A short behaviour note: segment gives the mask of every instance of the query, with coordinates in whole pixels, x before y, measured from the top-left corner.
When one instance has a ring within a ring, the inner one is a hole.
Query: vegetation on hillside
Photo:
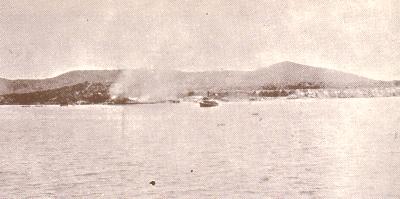
[[[9,94],[0,96],[0,104],[15,104],[22,105],[45,104],[94,104],[103,103],[110,98],[109,91],[110,85],[100,83],[96,83],[84,82],[71,86],[67,86],[56,89],[54,89],[29,93],[15,94]]]

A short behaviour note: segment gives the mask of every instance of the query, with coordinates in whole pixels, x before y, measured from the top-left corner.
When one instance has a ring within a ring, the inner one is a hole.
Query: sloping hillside
[[[92,104],[96,104],[104,102],[110,98],[109,93],[110,84],[94,83],[85,82],[70,86],[66,86],[56,89],[47,90],[43,91],[39,91],[28,93],[17,93],[4,95],[0,96],[0,104],[17,105],[47,104],[73,104],[81,101],[85,103]]]
[[[53,89],[62,87],[69,86],[81,83],[88,81],[88,82],[109,83],[115,82],[118,78],[121,72],[120,70],[89,70],[85,71],[74,71],[63,74],[53,78],[33,80],[31,79],[24,79],[14,80],[0,79],[0,94],[15,93],[26,93],[45,90]]]
[[[274,85],[278,86],[295,85],[306,82],[319,84],[329,88],[358,87],[388,87],[396,84],[392,82],[378,81],[348,73],[303,65],[291,62],[282,62],[267,67],[252,71],[216,71],[194,72],[185,72],[173,70],[168,70],[154,71],[141,69],[124,71],[120,70],[101,70],[75,71],[69,72],[53,78],[37,80],[14,80],[0,79],[0,94],[15,93],[25,93],[53,89],[65,86],[69,86],[85,82],[111,83],[118,82],[126,89],[130,90],[145,89],[153,89],[163,87],[173,87],[186,90],[195,89],[233,89],[242,88],[255,89],[267,85]]]
[[[244,80],[250,84],[256,84],[263,81],[267,83],[284,85],[291,84],[296,84],[300,82],[320,82],[324,83],[328,87],[365,87],[388,86],[393,84],[390,82],[377,81],[356,75],[339,71],[322,68],[308,66],[295,63],[291,62],[282,62],[269,66],[269,67],[250,72],[246,80]]]

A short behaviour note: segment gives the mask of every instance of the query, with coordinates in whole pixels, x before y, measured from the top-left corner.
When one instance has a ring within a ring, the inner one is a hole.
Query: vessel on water
[[[211,107],[218,106],[218,103],[216,101],[206,98],[204,98],[200,103],[199,101],[200,107]]]
[[[180,103],[180,100],[176,99],[170,99],[168,100],[167,101],[167,102],[172,103]]]

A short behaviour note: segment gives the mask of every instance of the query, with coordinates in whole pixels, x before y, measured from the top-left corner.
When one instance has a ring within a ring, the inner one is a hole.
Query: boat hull
[[[218,106],[218,103],[213,101],[209,101],[205,102],[204,101],[199,103],[200,105],[200,107],[211,107]]]

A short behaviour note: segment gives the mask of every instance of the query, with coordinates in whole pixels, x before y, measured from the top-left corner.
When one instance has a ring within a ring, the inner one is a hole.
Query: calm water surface
[[[278,100],[259,102],[225,103],[213,108],[199,108],[197,104],[190,103],[124,106],[76,106],[66,107],[50,106],[40,107],[0,106],[0,198],[209,198],[389,198],[400,198],[400,98],[374,98],[376,99]],[[148,183],[153,180],[157,182],[154,187]]]

